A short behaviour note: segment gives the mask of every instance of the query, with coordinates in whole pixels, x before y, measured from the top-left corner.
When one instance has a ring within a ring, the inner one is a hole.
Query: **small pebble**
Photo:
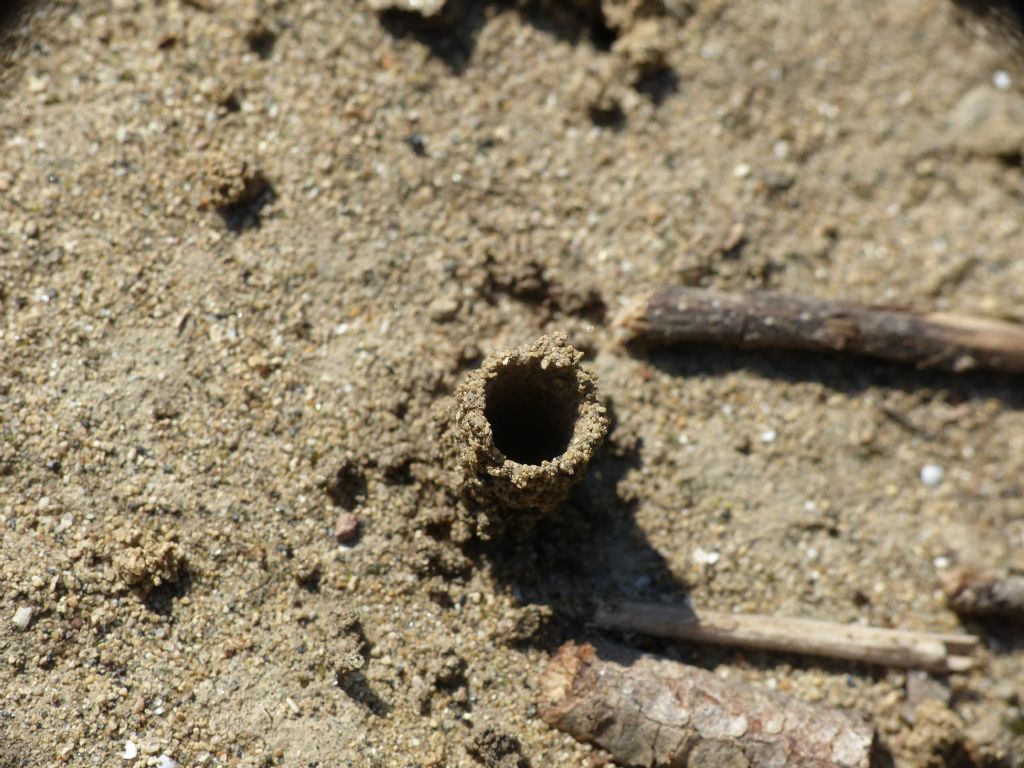
[[[997,70],[993,76],[993,85],[1000,90],[1009,90],[1012,86],[1012,77],[1004,70]]]
[[[420,157],[426,156],[426,143],[424,137],[419,132],[413,132],[406,137],[406,141],[415,154]]]
[[[138,747],[131,741],[125,741],[124,751],[121,757],[125,760],[134,760],[138,754]]]
[[[773,429],[767,429],[762,432],[760,438],[762,443],[768,444],[773,443],[777,437],[777,432]]]
[[[456,315],[459,308],[459,304],[458,300],[450,296],[445,297],[440,297],[431,302],[428,308],[428,314],[432,321],[441,323],[451,321]]]
[[[31,622],[33,615],[33,609],[30,607],[24,606],[17,609],[12,619],[12,623],[18,630],[23,631],[27,630]]]
[[[943,468],[935,464],[927,464],[921,468],[920,476],[921,480],[924,485],[929,488],[935,488],[942,482],[944,474]]]
[[[339,513],[335,524],[334,533],[336,540],[340,543],[348,542],[355,538],[358,533],[359,525],[359,518],[353,513],[347,511],[343,511]]]
[[[416,13],[424,17],[430,17],[438,14],[445,4],[445,0],[370,0],[369,6],[375,11],[380,12],[392,9],[396,9],[405,12]]]
[[[952,144],[967,153],[987,157],[1007,157],[1019,152],[1024,144],[1024,95],[1011,90],[1004,90],[988,85],[982,85],[973,89],[963,96],[950,114],[950,139]]]
[[[912,671],[908,673],[905,685],[907,703],[913,708],[925,700],[935,700],[947,704],[952,700],[952,691],[948,684],[942,680],[937,679],[922,671]]]
[[[752,172],[752,167],[747,163],[741,163],[733,168],[733,175],[735,178],[742,179],[748,178]]]
[[[720,560],[720,553],[716,551],[710,551],[705,550],[701,547],[697,547],[693,554],[693,559],[696,564],[701,565],[714,565]]]
[[[161,754],[157,759],[156,764],[157,768],[178,768],[178,763],[166,754]]]

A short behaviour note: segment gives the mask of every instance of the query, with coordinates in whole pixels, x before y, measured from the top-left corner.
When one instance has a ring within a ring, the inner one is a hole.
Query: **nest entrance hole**
[[[525,465],[538,465],[547,460],[552,460],[564,453],[571,442],[579,409],[579,398],[575,378],[568,372],[542,368],[537,364],[509,365],[490,381],[486,390],[485,416],[490,424],[495,445],[508,460]]]

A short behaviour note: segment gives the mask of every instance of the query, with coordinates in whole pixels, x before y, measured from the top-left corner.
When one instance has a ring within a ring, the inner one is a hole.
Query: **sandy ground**
[[[525,4],[463,0],[432,22],[351,0],[62,0],[36,10],[3,74],[0,126],[0,766],[76,765],[291,766],[587,766],[592,752],[537,719],[534,687],[544,660],[561,641],[594,636],[585,619],[595,599],[693,600],[698,605],[947,631],[965,628],[937,591],[940,573],[957,565],[1024,571],[1024,392],[1020,380],[988,373],[959,377],[866,361],[695,348],[649,356],[618,350],[608,323],[626,300],[664,282],[802,292],[822,296],[1024,316],[1024,188],[1020,58],[1000,35],[938,0],[629,2]],[[487,353],[560,329],[584,352],[614,419],[608,442],[562,517],[543,521],[532,538],[486,542],[468,538],[437,461],[438,418],[461,376]],[[1018,627],[966,624],[987,639],[980,668],[931,683],[900,671],[623,638],[729,676],[867,713],[896,766],[1024,765],[1024,647]],[[339,513],[358,518],[358,536],[340,545],[334,534]],[[934,488],[920,480],[927,463],[943,469]]]

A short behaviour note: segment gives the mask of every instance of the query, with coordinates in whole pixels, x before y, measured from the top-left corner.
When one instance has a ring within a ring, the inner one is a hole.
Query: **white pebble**
[[[741,163],[733,168],[733,175],[735,178],[742,179],[749,177],[752,172],[752,167],[747,163]]]
[[[702,547],[698,547],[694,550],[693,557],[694,562],[699,565],[714,565],[720,560],[720,553],[716,551],[705,551]]]
[[[773,429],[765,429],[761,434],[760,438],[763,443],[769,444],[775,441],[777,437],[777,432]]]
[[[933,488],[937,487],[943,481],[944,471],[941,466],[934,464],[927,464],[921,468],[920,476],[921,480],[926,487]]]
[[[17,609],[12,619],[13,625],[19,630],[24,631],[28,628],[33,616],[33,610],[31,607],[23,606]]]
[[[935,568],[940,569],[947,569],[950,565],[950,558],[943,556],[938,556],[933,559],[933,564]]]
[[[138,754],[138,747],[131,741],[126,741],[122,758],[125,760],[132,760],[136,758]]]
[[[178,768],[178,763],[166,754],[161,754],[157,759],[156,764],[157,768]]]
[[[993,76],[993,83],[996,88],[1000,90],[1009,90],[1012,86],[1012,78],[1009,73],[1004,70],[997,70]]]

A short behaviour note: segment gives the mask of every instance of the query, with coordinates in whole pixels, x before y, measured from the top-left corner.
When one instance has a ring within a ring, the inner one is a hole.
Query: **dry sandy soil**
[[[61,0],[34,8],[8,48],[0,106],[0,766],[170,766],[586,766],[593,753],[536,717],[536,674],[558,643],[595,636],[586,619],[594,600],[636,598],[922,629],[979,632],[986,640],[979,669],[934,681],[866,666],[623,638],[626,642],[811,700],[863,710],[877,726],[885,757],[899,766],[1024,766],[1024,648],[1019,627],[961,623],[937,589],[941,572],[961,564],[1004,572],[1024,570],[1024,390],[1018,377],[921,371],[870,361],[694,348],[642,355],[618,348],[609,323],[626,300],[667,281],[1024,316],[1024,142],[1019,115],[1024,74],[1010,34],[939,0],[543,3],[455,0],[433,21],[351,0]],[[483,543],[466,531],[436,450],[446,400],[483,355],[560,329],[583,351],[615,420],[605,448],[567,508],[527,535]],[[334,527],[341,512],[358,517],[358,537],[339,545]],[[921,483],[924,464],[943,468],[938,485]]]

